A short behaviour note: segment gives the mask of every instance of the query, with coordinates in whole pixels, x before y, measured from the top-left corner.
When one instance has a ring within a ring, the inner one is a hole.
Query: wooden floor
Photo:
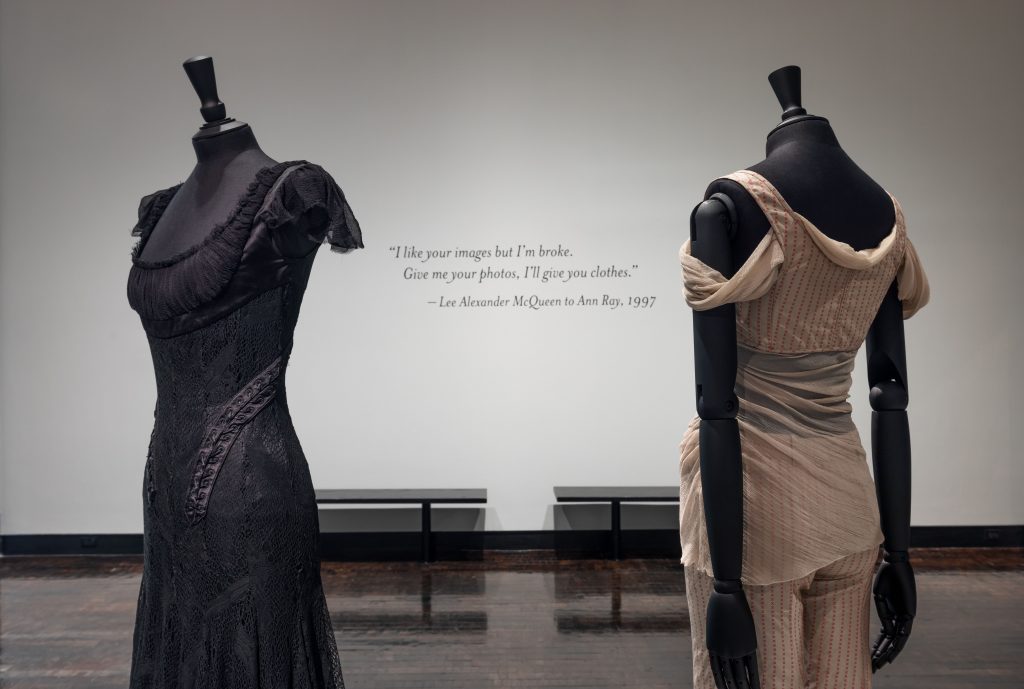
[[[682,570],[676,562],[658,560],[604,561],[548,561],[533,553],[488,557],[484,562],[419,564],[324,564],[323,576],[343,658],[348,689],[459,688],[690,688],[690,640]],[[132,625],[140,577],[140,561],[135,558],[8,558],[0,559],[0,687],[11,689],[126,688]],[[952,550],[915,552],[918,573],[919,613],[912,640],[897,664],[876,675],[874,687],[907,689],[1024,688],[1024,553],[1017,549]]]

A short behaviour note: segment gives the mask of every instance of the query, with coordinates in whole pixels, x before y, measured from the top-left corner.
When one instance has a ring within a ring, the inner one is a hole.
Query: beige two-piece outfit
[[[743,470],[743,541],[742,582],[756,622],[761,689],[862,689],[870,686],[870,588],[882,538],[875,490],[848,399],[855,357],[894,278],[905,319],[929,301],[929,286],[917,254],[906,233],[902,209],[894,196],[895,225],[876,247],[859,251],[826,235],[788,205],[776,188],[757,172],[741,170],[722,177],[740,183],[759,204],[771,228],[734,275],[727,278],[692,255],[689,239],[680,250],[685,300],[696,311],[736,303],[738,418]],[[693,416],[680,447],[680,534],[693,641],[695,689],[715,689],[704,637],[706,604],[711,591],[712,573],[701,491],[699,452],[699,416]]]

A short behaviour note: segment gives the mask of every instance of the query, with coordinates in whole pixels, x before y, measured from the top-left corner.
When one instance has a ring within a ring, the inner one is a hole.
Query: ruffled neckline
[[[886,190],[894,209],[894,222],[888,234],[875,246],[858,250],[853,248],[850,244],[834,239],[823,232],[812,222],[793,208],[775,186],[764,176],[752,170],[745,169],[738,172],[755,178],[769,191],[783,211],[798,219],[818,248],[832,261],[844,267],[852,269],[865,269],[879,264],[898,244],[897,239],[904,227],[902,208],[893,194]]]
[[[219,240],[229,229],[240,223],[251,224],[256,211],[263,203],[266,194],[281,173],[290,166],[306,164],[307,160],[294,160],[265,165],[256,172],[253,179],[239,197],[225,220],[215,225],[202,240],[166,258],[153,260],[143,260],[141,254],[163,212],[184,183],[179,183],[157,193],[157,197],[139,220],[133,233],[139,235],[139,240],[132,249],[131,259],[134,266],[141,269],[157,269],[164,268],[183,262]]]

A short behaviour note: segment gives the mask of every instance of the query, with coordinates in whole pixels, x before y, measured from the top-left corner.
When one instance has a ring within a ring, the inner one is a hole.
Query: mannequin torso
[[[261,150],[250,127],[246,125],[215,136],[192,140],[198,162],[179,190],[175,193],[155,227],[140,256],[147,261],[165,260],[202,242],[216,225],[225,221],[259,170],[276,162]]]
[[[895,215],[892,203],[884,188],[871,179],[841,148],[827,120],[822,117],[781,124],[768,135],[765,159],[746,168],[766,177],[796,210],[825,234],[858,250],[876,246],[891,230]],[[717,192],[725,193],[735,204],[737,218],[733,249],[734,268],[742,264],[769,229],[768,221],[759,207],[742,186],[731,180],[718,179],[708,186],[706,197]]]
[[[693,311],[697,410],[700,417],[700,476],[710,557],[714,573],[714,588],[707,606],[706,641],[718,688],[760,689],[755,651],[758,641],[741,581],[743,544],[743,487],[742,452],[737,421],[737,342],[735,305],[728,303],[711,309]],[[913,573],[909,563],[910,455],[906,361],[900,296],[895,281],[882,301],[866,339],[872,420],[872,456],[886,560],[875,576],[874,595],[884,627],[872,650],[871,664],[873,671],[894,659],[906,642],[917,607]],[[894,228],[896,212],[888,193],[848,158],[825,119],[808,114],[799,104],[799,67],[777,69],[769,78],[784,109],[783,121],[768,134],[766,159],[747,168],[768,180],[791,207],[824,234],[859,251],[876,247]],[[741,267],[769,231],[769,222],[758,204],[743,186],[731,180],[715,179],[691,216],[690,238],[693,256],[724,276],[731,276]],[[722,673],[734,675],[738,684],[726,679]]]

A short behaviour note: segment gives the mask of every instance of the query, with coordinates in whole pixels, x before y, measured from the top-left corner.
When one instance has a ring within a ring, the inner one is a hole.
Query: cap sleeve
[[[182,184],[178,183],[170,187],[158,190],[142,197],[139,203],[137,213],[137,220],[131,231],[131,236],[140,237],[149,232],[165,209],[174,193]]]
[[[897,294],[902,306],[902,314],[904,319],[909,318],[929,302],[930,296],[930,290],[929,283],[918,254],[911,241],[907,237],[905,245],[905,250],[896,277],[898,289]]]
[[[682,246],[679,253],[682,271],[683,294],[688,305],[695,310],[707,310],[730,303],[754,300],[766,294],[778,277],[784,258],[784,252],[775,232],[770,229],[738,270],[729,279],[693,255],[689,238]]]
[[[307,163],[288,174],[257,216],[256,220],[261,220],[275,233],[275,240],[284,252],[290,255],[304,255],[317,245],[323,243],[329,244],[332,250],[343,252],[363,247],[360,227],[342,190],[332,177],[319,165]]]

